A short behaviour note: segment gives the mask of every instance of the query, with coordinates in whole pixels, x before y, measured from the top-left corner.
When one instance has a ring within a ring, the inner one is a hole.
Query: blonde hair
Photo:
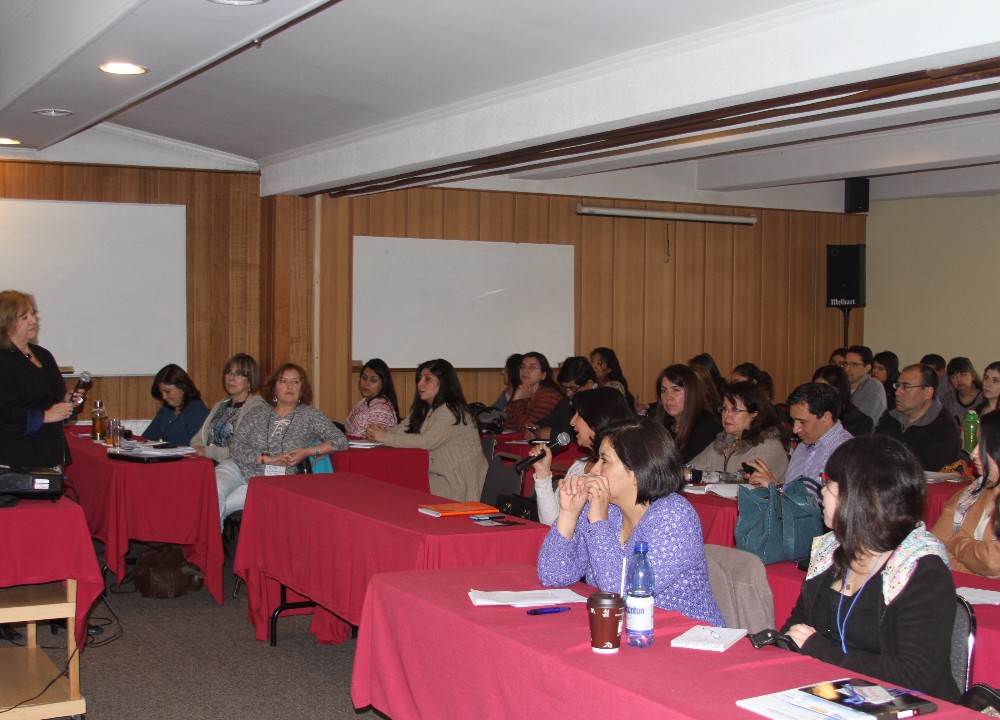
[[[37,313],[37,305],[33,295],[14,290],[5,290],[0,293],[0,348],[7,350],[16,349],[10,337],[10,333],[13,329],[19,316],[29,311]]]

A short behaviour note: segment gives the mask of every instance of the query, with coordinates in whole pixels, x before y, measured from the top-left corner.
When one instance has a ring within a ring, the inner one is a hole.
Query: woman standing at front
[[[392,447],[423,448],[429,452],[429,486],[433,494],[458,501],[476,501],[480,498],[488,466],[479,438],[477,427],[465,399],[454,367],[447,360],[435,359],[421,364],[416,371],[416,391],[409,415],[400,425],[389,429],[374,424],[368,428],[367,438]]]
[[[11,290],[0,291],[0,464],[14,467],[31,468],[51,467],[62,464],[66,458],[66,446],[62,423],[72,415],[74,407],[53,355],[37,344],[40,323],[36,304],[33,295]]]
[[[253,476],[296,474],[302,461],[347,449],[348,444],[344,435],[324,413],[311,405],[312,389],[304,369],[292,363],[286,363],[279,366],[264,383],[264,394],[267,404],[249,411],[236,432],[231,444],[231,453],[242,474],[243,482],[225,498],[222,518],[244,507],[247,488],[247,480]]]
[[[836,449],[826,464],[827,483],[822,492],[824,523],[834,531],[814,539],[808,572],[795,608],[783,628],[803,653],[851,671],[869,675],[891,684],[954,701],[960,696],[950,668],[951,638],[957,602],[945,547],[921,523],[926,487],[923,469],[907,447],[895,439],[877,435],[849,440]]]

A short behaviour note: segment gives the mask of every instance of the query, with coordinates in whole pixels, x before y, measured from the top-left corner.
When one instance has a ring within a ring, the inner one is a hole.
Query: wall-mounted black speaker
[[[848,178],[844,182],[845,213],[867,213],[869,210],[869,180],[866,178]]]
[[[866,281],[865,258],[865,245],[827,245],[827,307],[865,307],[866,303],[865,293]]]

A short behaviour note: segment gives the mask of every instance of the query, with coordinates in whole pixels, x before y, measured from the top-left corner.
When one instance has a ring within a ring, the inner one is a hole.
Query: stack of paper
[[[524,607],[586,602],[587,598],[571,590],[563,588],[526,591],[495,591],[491,592],[475,590],[469,590],[469,598],[475,606],[486,606],[507,605],[517,607]]]

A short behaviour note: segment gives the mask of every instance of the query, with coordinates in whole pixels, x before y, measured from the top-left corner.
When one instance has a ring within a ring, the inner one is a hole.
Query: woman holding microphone
[[[72,401],[82,399],[82,393],[68,394],[65,384],[53,355],[37,343],[40,324],[37,305],[32,295],[12,290],[0,291],[0,464],[13,467],[30,468],[53,467],[64,463],[68,454],[62,424],[72,416],[76,404]]]

